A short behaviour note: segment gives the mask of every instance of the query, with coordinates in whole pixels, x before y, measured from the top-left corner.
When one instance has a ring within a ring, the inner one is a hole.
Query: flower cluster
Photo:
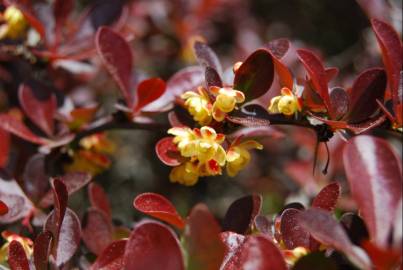
[[[26,255],[29,257],[31,257],[33,253],[33,242],[31,239],[21,236],[10,231],[3,231],[1,234],[2,238],[6,241],[0,249],[0,263],[7,261],[9,250],[9,246],[12,241],[18,241],[22,246],[24,250]]]
[[[168,130],[168,133],[175,136],[173,141],[181,155],[186,160],[179,165],[173,168],[170,175],[170,181],[177,182],[186,185],[194,185],[198,180],[200,176],[210,176],[222,174],[222,168],[227,164],[227,172],[229,176],[234,176],[249,163],[251,158],[248,150],[253,148],[262,149],[262,145],[252,140],[241,142],[237,139],[226,151],[224,148],[225,134],[217,133],[212,127],[204,126],[199,129],[197,128],[191,129],[187,127],[175,127]]]
[[[218,87],[214,86],[209,88],[209,92],[205,87],[198,87],[198,93],[192,91],[188,91],[184,93],[181,97],[185,100],[185,105],[190,114],[192,115],[194,120],[198,122],[201,125],[209,125],[213,118],[216,122],[221,122],[226,118],[227,113],[231,112],[235,109],[236,105],[245,102],[245,96],[241,91],[235,90],[230,87]]]
[[[299,101],[297,96],[289,89],[285,87],[281,89],[281,95],[276,97],[272,98],[268,109],[270,113],[276,114],[279,113],[289,116],[294,114],[299,111],[301,111],[301,105]]]

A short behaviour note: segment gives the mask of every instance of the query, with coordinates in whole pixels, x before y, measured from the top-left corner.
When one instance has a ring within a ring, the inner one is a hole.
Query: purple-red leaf
[[[314,89],[319,95],[322,99],[331,117],[334,119],[334,115],[333,110],[331,106],[328,87],[328,83],[326,71],[324,66],[321,60],[312,51],[301,49],[296,51],[299,59],[303,64],[308,73],[311,80],[315,89]]]
[[[155,147],[155,150],[158,157],[163,163],[169,166],[177,166],[181,164],[182,162],[183,156],[182,158],[176,146],[173,142],[173,137],[165,137],[158,141]]]
[[[371,23],[382,52],[382,56],[384,64],[385,65],[388,78],[388,85],[391,92],[394,108],[396,108],[398,104],[402,104],[402,97],[398,94],[400,75],[402,68],[402,42],[400,37],[398,33],[394,30],[392,26],[382,21],[376,19],[372,19]]]
[[[46,94],[45,93],[38,91],[42,89],[34,89],[26,84],[22,84],[19,88],[19,99],[21,106],[25,113],[28,118],[34,123],[44,132],[49,136],[52,136],[54,132],[54,122],[53,118],[55,114],[57,107],[56,99],[55,95],[51,93]]]
[[[278,59],[281,59],[288,51],[290,47],[290,41],[286,39],[282,38],[281,38],[269,42],[264,45],[265,48],[269,50],[272,54],[274,56]]]
[[[317,194],[312,203],[312,207],[322,209],[330,212],[333,211],[336,206],[338,200],[340,195],[341,189],[340,185],[337,182],[333,182],[324,187],[321,191]]]
[[[169,200],[162,196],[158,194],[154,193],[144,193],[139,195],[135,198],[133,202],[133,206],[139,211],[151,216],[157,218],[170,224],[175,226],[180,229],[184,228],[185,222],[181,216],[177,212],[175,208]]]
[[[196,41],[193,46],[194,52],[198,61],[201,66],[206,67],[204,68],[209,67],[215,70],[219,76],[222,74],[222,68],[219,60],[217,56],[213,50],[206,44],[202,42],[198,41]]]
[[[376,101],[377,99],[382,101],[385,94],[387,78],[384,69],[380,68],[372,68],[366,70],[359,75],[355,81],[349,94],[350,98],[349,103],[349,113],[346,117],[349,123],[358,123],[368,119],[372,116],[373,113],[377,111],[379,107]]]
[[[371,237],[380,247],[386,247],[388,241],[388,237],[395,217],[395,211],[402,196],[401,191],[402,179],[401,160],[395,154],[391,148],[385,140],[368,136],[358,136],[350,140],[345,147],[343,157],[345,167],[352,195],[368,228]]]
[[[220,77],[220,76],[216,70],[210,67],[206,67],[205,70],[205,79],[207,87],[215,86],[220,87],[224,86],[223,85],[222,81]]]
[[[59,35],[58,31],[61,31],[61,29],[65,23],[69,15],[73,9],[74,7],[74,0],[56,0],[54,3],[53,10],[53,14],[56,22],[55,29],[56,35]]]
[[[51,250],[52,238],[52,233],[49,231],[42,231],[36,238],[34,244],[33,258],[36,270],[46,270],[48,269],[48,265],[49,257]]]
[[[128,107],[133,108],[133,92],[131,89],[131,74],[133,66],[133,57],[131,48],[125,39],[119,34],[110,28],[103,26],[98,29],[95,39],[95,43],[97,51],[109,73],[110,73],[118,85],[125,100]]]
[[[81,230],[79,218],[77,216],[70,208],[66,208],[65,214],[61,225],[57,235],[53,233],[56,224],[54,223],[56,212],[52,211],[45,222],[44,229],[52,232],[54,237],[52,254],[54,260],[57,266],[60,267],[65,264],[69,261],[76,251],[78,249],[81,237]]]
[[[88,194],[91,205],[93,207],[101,211],[102,211],[110,220],[112,215],[111,213],[111,209],[109,201],[107,195],[101,186],[93,182],[89,184],[88,189]]]
[[[57,179],[64,184],[67,190],[68,195],[70,195],[74,193],[79,190],[91,181],[92,179],[91,175],[87,173],[75,172],[71,172],[73,173],[68,173]],[[55,202],[52,198],[52,193],[50,190],[42,199],[40,203],[40,207],[46,208],[50,206]]]
[[[187,228],[185,232],[188,261],[187,265],[189,269],[196,270],[214,270],[219,269],[224,257],[224,252],[225,246],[221,241],[219,235],[221,228],[208,209],[206,205],[202,204],[197,204],[192,210],[187,221]]]
[[[238,69],[235,74],[234,83],[234,89],[241,91],[245,94],[246,101],[252,100],[259,97],[263,95],[268,91],[272,84],[274,76],[274,69],[273,58],[271,54],[268,50],[264,49],[259,49],[250,55],[242,64]]]
[[[336,87],[331,89],[330,96],[329,95],[331,105],[335,114],[335,120],[338,120],[342,118],[349,110],[349,97],[347,93],[343,88],[339,87]]]
[[[112,224],[110,220],[104,213],[99,210],[94,208],[91,208],[87,210],[82,223],[82,238],[85,244],[90,251],[98,256],[113,240],[113,228]]]
[[[342,227],[332,216],[329,212],[321,209],[316,209],[312,208],[301,212],[298,216],[299,224],[317,240],[325,245],[329,245],[342,252],[352,260],[355,264],[363,269],[370,269],[370,263],[369,259],[361,249],[353,245]]]
[[[287,249],[293,249],[299,247],[304,247],[310,249],[310,234],[304,229],[300,226],[297,218],[299,214],[303,211],[291,208],[284,210],[281,216],[281,222],[280,229],[282,238]]]
[[[250,230],[255,218],[260,212],[261,207],[262,199],[260,195],[249,195],[236,200],[231,204],[226,213],[224,218],[223,225],[223,231],[232,231],[241,234],[245,234]]]
[[[1,168],[7,165],[10,148],[10,135],[7,131],[0,128],[0,168]]]
[[[162,270],[184,270],[184,264],[183,257],[178,239],[174,232],[167,226],[158,222],[152,221],[144,221],[137,224],[133,230],[127,243],[124,258],[125,269],[136,270]]]
[[[26,164],[24,170],[22,177],[22,183],[25,192],[30,199],[35,203],[39,201],[46,193],[49,188],[49,177],[46,173],[45,154],[37,153],[30,158]]]
[[[97,258],[93,265],[92,265],[90,269],[93,270],[119,270],[123,269],[124,265],[124,256],[127,240],[119,240],[112,243],[107,247],[103,251]]]
[[[42,138],[39,137],[30,131],[26,126],[26,125],[19,120],[12,116],[7,114],[0,114],[0,128],[1,128],[23,139],[33,143],[36,144],[46,144],[46,141]]]
[[[14,240],[10,243],[9,247],[8,256],[8,263],[10,267],[11,270],[29,270],[29,263],[24,249],[20,242]]]
[[[242,269],[265,270],[269,269],[272,270],[286,270],[287,268],[286,264],[281,252],[278,248],[271,240],[266,237],[262,235],[252,235],[247,237],[243,242],[230,257],[226,259],[221,267],[222,270],[237,270]]]
[[[135,114],[136,113],[138,112],[144,107],[157,99],[162,96],[166,89],[166,84],[162,79],[158,78],[152,78],[143,81],[138,85],[136,93],[135,105],[133,110]]]

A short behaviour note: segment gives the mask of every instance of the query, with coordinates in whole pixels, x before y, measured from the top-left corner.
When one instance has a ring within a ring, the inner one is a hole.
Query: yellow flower
[[[211,105],[209,97],[206,91],[203,87],[198,87],[198,93],[191,91],[187,91],[180,97],[186,100],[185,105],[190,114],[192,115],[194,120],[198,122],[201,125],[206,125],[210,123],[212,119],[211,109]]]
[[[189,161],[187,162],[182,164],[178,166],[173,168],[169,176],[171,182],[176,183],[182,184],[187,186],[191,186],[197,183],[199,177],[198,166],[194,163],[193,163]]]
[[[9,231],[4,231],[1,233],[2,237],[6,240],[6,243],[1,247],[0,252],[0,263],[7,261],[8,253],[8,248],[11,242],[15,240],[19,242],[22,246],[28,258],[32,257],[33,251],[33,241],[30,239],[19,235]]]
[[[259,149],[259,150],[263,149],[263,146],[257,142],[253,140],[249,140],[241,143],[235,142],[229,149],[226,155],[227,165],[226,169],[229,176],[233,177],[237,175],[239,171],[246,167],[250,161],[251,157],[249,151],[251,149]]]
[[[224,121],[226,114],[234,110],[237,103],[242,103],[245,101],[245,97],[242,92],[228,87],[218,88],[220,87],[210,87],[210,91],[217,96],[212,109],[213,110],[212,115],[215,120],[219,122]]]
[[[308,254],[308,250],[306,248],[302,247],[298,247],[291,250],[285,250],[283,251],[284,257],[288,265],[292,266],[293,265],[302,257]]]
[[[19,38],[20,37],[25,34],[25,31],[28,25],[28,24],[23,14],[20,10],[13,6],[8,6],[3,15],[3,18],[6,23],[6,24],[2,26],[1,32],[0,35],[0,39],[6,37],[13,39]]]
[[[301,109],[297,96],[294,95],[290,89],[284,87],[284,88],[281,89],[281,96],[277,96],[271,99],[270,105],[268,109],[270,113],[275,113],[273,114],[281,113],[285,115],[292,115],[298,111],[302,110]]]

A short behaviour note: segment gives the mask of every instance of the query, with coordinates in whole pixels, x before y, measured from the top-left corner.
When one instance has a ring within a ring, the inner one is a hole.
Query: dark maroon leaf
[[[11,180],[5,181],[7,180],[0,179],[0,200],[5,203],[8,207],[9,211],[5,214],[0,216],[0,224],[12,223],[24,217],[29,214],[29,213],[33,207],[31,201],[27,198],[22,190],[15,180]]]
[[[317,208],[328,211],[333,211],[336,206],[338,200],[340,195],[341,189],[340,185],[336,182],[332,182],[334,183],[329,184],[322,189],[317,195],[314,199],[312,203],[312,207]]]
[[[385,140],[368,136],[358,136],[348,141],[345,147],[343,155],[344,164],[352,195],[368,228],[371,237],[380,247],[386,247],[389,235],[395,216],[395,211],[402,196],[401,191],[402,180],[401,159],[397,157],[391,148]]]
[[[135,105],[133,110],[135,114],[136,113],[140,111],[140,110],[148,104],[159,98],[164,93],[166,89],[166,85],[164,81],[162,79],[158,78],[152,78],[143,81],[138,85],[136,93]]]
[[[244,234],[248,232],[253,224],[254,218],[260,213],[261,207],[262,199],[260,195],[249,195],[236,200],[232,203],[228,209],[225,215],[223,223],[223,231],[232,231],[240,234]]]
[[[91,181],[92,179],[91,175],[89,173],[73,172],[72,173],[68,173],[57,179],[60,181],[64,184],[67,190],[69,196],[79,190]],[[40,203],[40,207],[46,208],[52,205],[54,201],[52,198],[52,193],[50,190],[42,199]]]
[[[120,0],[116,0],[112,1],[108,0],[96,0],[91,2],[94,3],[91,9],[90,18],[92,25],[94,29],[98,29],[99,27],[107,25],[111,25],[118,20],[122,13],[124,1]]]
[[[270,127],[270,121],[266,119],[252,117],[250,116],[241,117],[233,116],[227,116],[226,119],[231,122],[235,124],[241,125],[248,128],[265,127],[267,128]]]
[[[112,217],[110,204],[107,195],[101,186],[93,182],[89,184],[88,189],[88,194],[91,205],[93,207],[101,211],[110,219]]]
[[[8,256],[8,263],[10,267],[11,270],[29,270],[29,263],[27,257],[27,256],[22,245],[18,241],[14,240],[10,243],[9,247]]]
[[[10,115],[6,114],[0,114],[0,128],[1,128],[23,139],[33,143],[36,144],[46,144],[46,140],[42,138],[39,137],[30,131],[25,125],[25,124],[20,121],[14,117]]]
[[[335,120],[338,120],[342,118],[349,110],[349,97],[347,93],[343,88],[339,87],[336,87],[331,89],[330,96],[330,102],[336,117]]]
[[[52,237],[52,233],[48,231],[42,231],[36,238],[34,244],[33,258],[36,270],[47,270],[48,268],[49,256],[51,251]]]
[[[79,218],[77,216],[70,208],[66,208],[64,217],[61,225],[57,235],[53,233],[57,224],[54,221],[57,214],[54,209],[48,217],[44,225],[44,229],[51,231],[54,237],[52,254],[54,260],[57,266],[60,267],[64,265],[69,261],[76,251],[78,249],[81,237],[81,230]]]
[[[299,247],[304,247],[308,249],[310,248],[310,240],[309,242],[310,237],[309,233],[300,226],[297,217],[301,210],[289,208],[284,211],[281,216],[281,222],[280,229],[282,238],[287,249],[293,249]]]
[[[278,248],[271,240],[262,235],[251,235],[246,238],[238,249],[225,261],[221,267],[222,270],[237,270],[242,269],[265,270],[269,269],[274,270],[286,270],[287,268],[286,264],[280,250]]]
[[[32,156],[28,161],[25,166],[24,171],[22,178],[23,182],[24,190],[30,199],[34,202],[36,202],[44,196],[49,187],[49,177],[46,173],[45,168],[45,155],[39,153]]]
[[[134,99],[133,96],[133,92],[131,88],[131,74],[133,67],[133,57],[131,48],[125,39],[119,34],[110,28],[104,26],[99,28],[96,34],[95,43],[97,51],[108,71],[117,83],[126,102],[128,107],[132,108]]]
[[[259,49],[253,53],[246,59],[235,73],[234,84],[234,89],[244,92],[247,101],[252,100],[259,97],[263,95],[268,91],[272,84],[274,76],[274,66],[272,57],[269,51],[263,49]]]
[[[91,267],[90,269],[93,270],[119,270],[123,269],[124,265],[124,260],[123,262],[127,240],[119,240],[112,243],[99,255],[94,263]]]
[[[174,74],[167,82],[167,88],[164,94],[157,100],[151,103],[144,108],[143,111],[151,111],[149,112],[158,111],[165,111],[169,110],[173,107],[175,98],[187,91],[195,90],[198,86],[203,85],[205,80],[204,73],[204,68],[197,66],[190,66],[179,71]]]
[[[369,234],[364,222],[359,216],[353,213],[346,213],[341,217],[340,222],[341,224],[344,228],[348,235],[350,240],[356,245],[361,245],[363,241],[368,240],[369,238]]]
[[[286,39],[281,38],[269,42],[262,46],[269,50],[272,54],[274,56],[279,59],[281,59],[288,51],[290,47],[290,41]]]
[[[200,65],[204,67],[209,67],[217,72],[217,73],[219,77],[221,73],[222,75],[222,68],[219,60],[217,56],[213,50],[206,44],[202,42],[198,41],[196,41],[193,46],[196,57]]]
[[[189,269],[196,270],[212,270],[219,269],[224,257],[224,250],[225,248],[219,237],[221,229],[217,222],[205,204],[197,204],[192,210],[188,218],[185,232],[188,261],[187,265]]]
[[[303,64],[313,84],[315,90],[319,95],[323,101],[332,119],[336,118],[335,117],[330,101],[328,86],[328,82],[325,68],[321,60],[312,52],[308,50],[301,49],[296,51],[299,59]]]
[[[154,193],[142,193],[135,198],[133,202],[133,207],[139,211],[166,222],[179,228],[180,229],[184,228],[185,224],[183,219],[177,212],[175,208],[169,200],[162,196],[158,194]]]
[[[111,221],[104,213],[99,210],[94,208],[91,208],[87,210],[82,223],[82,238],[89,251],[97,255],[101,254],[101,253],[113,240],[113,227]]]
[[[71,12],[73,11],[74,7],[74,0],[56,0],[53,5],[53,13],[55,20],[55,36],[60,35],[61,31],[62,33],[62,28],[65,24]]]
[[[216,70],[210,67],[206,67],[205,72],[205,79],[207,87],[215,86],[220,87],[224,86],[223,85],[222,81],[220,77],[220,76]]]
[[[57,108],[56,97],[52,94],[44,95],[39,92],[39,90],[36,90],[26,84],[22,84],[19,88],[19,100],[24,111],[27,117],[49,136],[52,136],[54,131],[54,123],[53,118],[55,114]]]
[[[183,160],[178,150],[176,145],[173,142],[173,137],[165,137],[158,141],[155,147],[155,150],[158,157],[163,163],[169,166],[177,166],[181,164]]]
[[[0,128],[0,168],[4,167],[7,165],[10,148],[10,135],[7,131]]]
[[[313,208],[301,212],[298,216],[299,224],[317,240],[322,243],[330,246],[342,252],[352,260],[352,262],[363,269],[370,269],[370,261],[366,254],[358,247],[353,245],[349,239],[343,228],[332,216],[328,211]]]
[[[184,261],[179,242],[174,232],[167,226],[158,222],[152,221],[144,221],[137,224],[133,230],[127,243],[124,258],[125,269],[138,270],[148,269],[149,270],[184,270]]]
[[[349,106],[350,112],[346,117],[349,123],[358,123],[368,119],[372,116],[373,113],[377,111],[379,107],[376,101],[377,99],[382,101],[385,94],[386,86],[386,74],[384,70],[380,68],[371,68],[373,69],[368,69],[363,72],[358,76],[353,85],[350,94]]]
[[[382,51],[382,55],[383,61],[385,66],[388,79],[388,85],[391,92],[394,106],[395,109],[398,104],[402,104],[402,96],[398,94],[399,85],[400,73],[402,69],[402,43],[398,33],[394,30],[392,26],[382,21],[375,19],[371,20],[373,30],[374,30],[377,39]]]
[[[319,270],[337,270],[339,269],[336,264],[334,260],[326,256],[325,253],[321,252],[313,252],[306,255],[304,256],[297,261],[292,269],[293,270],[314,270],[312,269]]]

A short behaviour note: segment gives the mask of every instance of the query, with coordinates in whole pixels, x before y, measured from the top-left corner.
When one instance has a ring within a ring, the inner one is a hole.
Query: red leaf
[[[290,41],[286,39],[282,38],[278,39],[276,39],[269,42],[264,45],[265,48],[269,50],[272,54],[274,56],[278,59],[280,59],[284,57],[284,56],[288,51],[290,47]]]
[[[246,59],[235,73],[234,84],[234,89],[244,92],[247,101],[252,100],[259,97],[263,95],[268,91],[272,84],[274,76],[274,67],[273,58],[270,53],[270,52],[265,49],[259,49],[253,53]]]
[[[8,132],[2,129],[0,129],[0,168],[5,167],[8,161],[8,159],[10,148],[10,136]]]
[[[181,164],[183,159],[180,154],[176,146],[173,142],[173,137],[165,137],[158,141],[155,147],[155,150],[158,157],[163,163],[169,166],[177,166]]]
[[[0,224],[12,223],[28,215],[31,210],[33,206],[31,202],[25,195],[21,188],[15,180],[10,180],[6,181],[0,178],[0,200],[6,204],[8,208],[8,212],[5,214],[0,216]]]
[[[224,262],[221,268],[223,270],[237,270],[242,269],[265,270],[269,269],[274,270],[287,270],[286,264],[280,250],[278,248],[273,242],[266,237],[262,235],[250,235],[246,239],[236,251],[229,259]]]
[[[371,20],[373,30],[374,30],[377,39],[382,51],[382,56],[384,64],[385,65],[388,79],[388,86],[392,94],[392,98],[395,111],[397,106],[402,103],[402,96],[398,94],[399,85],[400,73],[402,69],[402,43],[398,33],[394,30],[392,26],[382,21],[375,19]]]
[[[79,218],[77,216],[70,208],[66,208],[65,214],[58,234],[56,236],[53,232],[56,224],[54,223],[56,212],[52,211],[48,217],[44,225],[44,229],[52,232],[54,236],[54,240],[52,243],[53,248],[52,255],[54,259],[57,266],[60,267],[65,264],[69,261],[76,251],[78,249],[81,237],[81,231]]]
[[[93,207],[103,212],[107,217],[111,219],[112,214],[111,213],[111,209],[109,201],[107,195],[101,186],[93,182],[89,184],[88,189],[88,194],[90,202],[92,206]]]
[[[193,45],[194,52],[197,59],[200,65],[204,67],[209,67],[216,71],[218,75],[222,74],[222,68],[219,60],[217,56],[213,50],[206,44],[202,42],[198,41],[196,41]]]
[[[10,115],[6,114],[0,114],[0,128],[1,128],[23,139],[36,144],[46,144],[46,141],[42,138],[39,137],[31,132],[22,122]]]
[[[30,199],[35,203],[36,203],[45,195],[49,188],[49,177],[46,172],[45,155],[40,153],[37,153],[30,158],[26,164],[24,170],[22,177],[22,184],[25,192]]]
[[[402,197],[401,191],[402,179],[401,161],[395,154],[387,142],[381,139],[368,136],[359,136],[349,140],[344,150],[343,158],[347,176],[351,189],[352,195],[358,206],[369,231],[371,237],[380,247],[386,247],[388,241],[388,237],[395,217],[395,208],[397,210],[399,201]]]
[[[197,204],[192,210],[187,221],[187,228],[185,231],[185,241],[187,249],[188,259],[187,265],[189,269],[196,270],[214,270],[219,269],[224,257],[224,252],[225,246],[221,241],[219,235],[221,228],[213,216],[208,209],[206,205],[202,204]]]
[[[139,195],[135,198],[133,202],[133,206],[139,211],[166,222],[170,224],[175,226],[180,229],[183,229],[185,225],[185,221],[182,218],[177,212],[175,208],[171,203],[171,202],[164,197],[158,194],[154,193],[144,193]]]
[[[151,111],[149,112],[158,111],[165,111],[169,110],[173,107],[175,98],[187,91],[191,91],[204,83],[205,79],[204,75],[204,68],[197,66],[190,66],[176,72],[167,82],[167,88],[164,94],[157,100],[151,103],[144,108],[143,111]]]
[[[10,267],[11,270],[29,270],[29,263],[26,254],[22,245],[18,241],[14,240],[10,243],[9,247],[8,256],[8,263]]]
[[[379,108],[379,107],[376,101],[377,99],[382,101],[385,94],[386,86],[386,74],[384,70],[380,68],[372,68],[366,70],[359,75],[355,81],[350,92],[349,91],[350,96],[349,105],[350,111],[346,118],[349,123],[358,123],[366,120],[370,118],[374,112],[376,112]]]
[[[336,182],[334,182],[324,187],[314,199],[312,203],[312,207],[317,208],[331,212],[335,208],[340,195],[341,189],[340,185]]]
[[[92,179],[91,175],[87,173],[75,172],[71,173],[68,173],[57,179],[64,184],[67,190],[68,195],[70,195],[76,192],[89,183]],[[40,203],[41,208],[46,208],[50,206],[55,202],[52,198],[52,193],[50,190],[42,199]]]
[[[51,250],[52,238],[52,233],[49,231],[43,231],[37,236],[35,240],[34,245],[33,257],[36,270],[46,270],[48,269],[48,265],[49,257]]]
[[[94,208],[87,209],[87,211],[83,221],[82,234],[82,238],[85,244],[90,251],[98,256],[113,240],[113,227],[111,222],[105,214],[99,210]]]
[[[224,86],[223,85],[222,81],[218,72],[214,69],[210,67],[206,67],[205,70],[205,79],[207,87],[215,86],[220,87]]]
[[[136,270],[141,270],[145,269],[152,270],[184,270],[184,264],[179,242],[174,232],[167,226],[158,222],[152,221],[144,221],[137,224],[132,233],[127,243],[124,258],[125,269]]]
[[[333,218],[329,212],[321,209],[316,209],[312,208],[302,212],[298,216],[299,224],[313,236],[317,240],[325,245],[329,245],[342,252],[347,256],[358,266],[363,269],[370,269],[370,263],[369,259],[361,249],[352,244],[342,226]]]
[[[53,5],[53,13],[55,20],[55,34],[56,36],[61,34],[63,25],[64,25],[70,13],[73,11],[74,7],[74,0],[56,0]]]
[[[8,207],[4,202],[0,200],[0,216],[2,216],[8,213],[9,212],[9,208]]]
[[[338,120],[342,118],[348,113],[350,105],[349,102],[349,97],[347,93],[343,88],[339,87],[335,87],[331,89],[330,96],[330,102],[336,117],[335,120]]]
[[[330,102],[327,76],[325,68],[320,60],[313,52],[302,49],[296,51],[299,59],[303,64],[308,73],[311,80],[315,89],[314,89],[319,95],[322,99],[332,119],[334,119],[334,114]]]
[[[139,84],[136,93],[136,100],[135,98],[136,104],[133,109],[134,113],[135,113],[139,112],[142,108],[154,101],[163,95],[166,89],[166,84],[162,79],[158,78],[152,78],[143,81]]]
[[[95,41],[97,52],[101,58],[106,68],[118,85],[125,100],[128,107],[133,108],[133,94],[131,90],[131,74],[133,66],[133,57],[131,48],[125,39],[119,34],[110,28],[104,26],[99,28],[96,34]]]
[[[226,213],[224,218],[223,225],[223,231],[232,231],[241,234],[245,234],[250,230],[256,216],[260,213],[262,201],[261,195],[249,195],[236,200],[231,204]]]
[[[93,265],[92,265],[90,269],[93,270],[119,270],[123,269],[124,265],[124,260],[123,262],[126,245],[128,241],[126,240],[119,240],[112,243],[107,247],[105,249],[97,258]]]
[[[308,249],[310,248],[310,234],[300,226],[297,217],[301,210],[290,208],[284,211],[281,216],[281,222],[280,229],[282,238],[287,249],[293,249],[299,247],[304,247]]]
[[[327,80],[328,82],[332,80],[337,77],[337,76],[339,73],[339,69],[335,67],[328,67],[330,68],[325,68]]]

